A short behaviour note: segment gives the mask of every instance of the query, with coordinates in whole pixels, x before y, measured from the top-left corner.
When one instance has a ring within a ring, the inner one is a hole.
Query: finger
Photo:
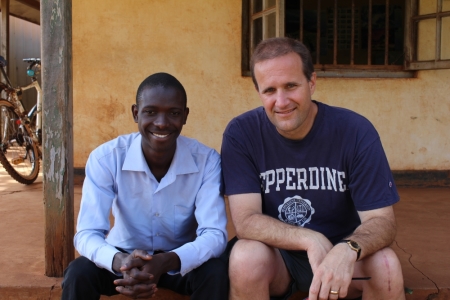
[[[318,297],[318,299],[337,299],[339,297],[331,298],[330,298],[331,294],[330,292],[331,290],[330,285],[322,283],[322,284]]]
[[[154,297],[156,293],[159,290],[156,288],[154,289],[151,290],[151,291],[140,294],[135,298],[139,299],[148,299]]]
[[[153,275],[145,271],[142,271],[138,269],[134,268],[129,272],[129,275],[135,279],[139,280],[140,281],[146,281],[151,280],[155,277]]]
[[[133,286],[141,282],[131,277],[127,277],[129,278],[118,279],[114,280],[114,284],[120,286]]]
[[[152,259],[152,255],[149,254],[145,252],[146,253],[139,253],[135,254],[134,258],[138,258],[143,260],[148,261]]]
[[[132,257],[135,258],[139,258],[144,260],[148,260],[151,259],[152,256],[147,253],[147,251],[141,250],[134,250],[131,254]]]
[[[133,286],[120,286],[116,287],[116,291],[123,295],[130,297],[138,298],[138,297],[142,299],[143,295],[147,295],[152,296],[156,291],[156,285],[154,284],[137,284]]]
[[[139,258],[135,258],[130,255],[130,259],[129,259],[120,267],[120,271],[127,271],[132,269],[133,268],[140,268],[144,266],[148,260],[144,260],[138,257]]]
[[[318,276],[313,276],[313,278],[309,291],[309,295],[308,299],[311,300],[317,300],[318,298],[321,287],[321,282],[319,278],[318,280]]]
[[[329,299],[338,299],[339,297],[339,292],[340,294],[339,288],[332,288],[329,293]]]

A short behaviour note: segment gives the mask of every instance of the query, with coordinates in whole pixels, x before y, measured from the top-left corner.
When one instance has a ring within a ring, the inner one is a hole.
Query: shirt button
[[[155,216],[159,217],[159,213],[155,213]]]

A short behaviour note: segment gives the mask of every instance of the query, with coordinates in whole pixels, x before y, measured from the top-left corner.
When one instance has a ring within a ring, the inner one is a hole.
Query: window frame
[[[405,70],[421,70],[444,69],[450,69],[450,59],[446,59],[444,60],[440,59],[442,18],[443,17],[450,17],[450,11],[442,12],[442,0],[437,0],[436,12],[434,13],[419,15],[419,0],[407,0],[405,10],[406,8],[405,17],[409,24],[405,26],[405,35],[407,38],[405,48],[407,51],[405,57]],[[418,35],[418,21],[436,18],[436,33],[435,56],[435,60],[419,61],[417,59]]]
[[[351,63],[352,68],[347,68],[350,64],[346,64],[344,67],[337,65],[314,64],[315,71],[319,77],[329,77],[334,78],[338,77],[353,78],[411,78],[416,76],[414,70],[450,68],[450,60],[418,61],[415,59],[417,52],[417,31],[415,23],[424,18],[430,18],[430,15],[418,16],[418,10],[419,0],[405,0],[405,9],[404,16],[405,20],[404,31],[404,56],[402,65],[370,65],[370,69],[367,65],[355,65]],[[252,51],[251,29],[252,23],[252,14],[251,6],[252,0],[242,0],[242,55],[241,68],[243,76],[251,76],[250,67],[250,59]],[[279,36],[284,36],[284,25],[285,21],[284,14],[284,0],[276,0],[277,6],[277,23],[280,27]],[[444,16],[450,16],[450,12],[443,13],[438,10],[435,15],[439,20]],[[442,6],[442,0],[437,0],[439,10]],[[436,43],[436,54],[440,49],[440,43]],[[436,36],[441,33],[438,30]]]

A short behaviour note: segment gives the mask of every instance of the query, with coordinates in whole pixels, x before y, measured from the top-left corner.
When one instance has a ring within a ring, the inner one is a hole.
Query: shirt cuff
[[[114,247],[108,244],[107,244],[102,247],[96,251],[95,258],[95,264],[99,267],[107,270],[116,275],[120,276],[123,274],[119,272],[119,273],[115,272],[112,268],[113,260],[115,255],[120,252]]]
[[[191,243],[189,243],[171,251],[175,253],[179,256],[180,262],[180,266],[181,264],[180,270],[173,270],[168,272],[168,274],[173,275],[179,273],[183,276],[199,266],[205,262],[208,258],[205,259],[205,253],[201,254]]]

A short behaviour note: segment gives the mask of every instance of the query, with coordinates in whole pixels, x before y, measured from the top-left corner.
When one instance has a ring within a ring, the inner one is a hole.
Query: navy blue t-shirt
[[[310,132],[301,140],[286,139],[278,133],[275,127],[269,120],[263,108],[259,107],[234,118],[228,125],[224,133],[221,153],[225,195],[252,193],[262,193],[262,212],[286,223],[311,229],[323,233],[333,244],[351,233],[361,224],[357,211],[364,211],[389,206],[397,202],[399,198],[387,160],[378,134],[372,124],[365,118],[350,110],[334,107],[315,101],[318,106],[318,112]]]

